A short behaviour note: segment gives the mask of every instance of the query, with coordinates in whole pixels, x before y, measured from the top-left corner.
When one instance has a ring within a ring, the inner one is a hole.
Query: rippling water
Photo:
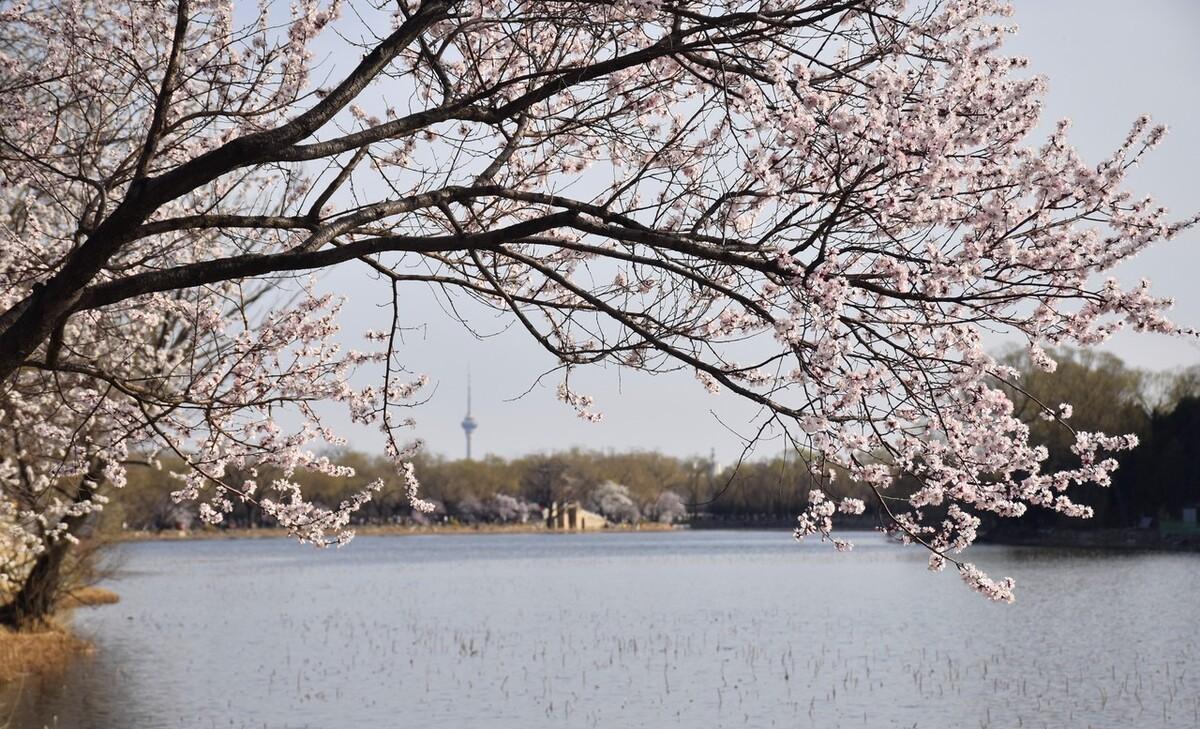
[[[14,728],[66,727],[71,729],[411,727],[525,729],[532,727],[1185,727],[1200,726],[1200,558],[1194,555],[1098,553],[977,546],[970,557],[995,576],[1013,574],[1019,589],[1016,605],[995,605],[968,591],[952,573],[928,574],[921,553],[861,534],[853,554],[837,554],[822,544],[797,545],[782,531],[436,536],[360,538],[344,550],[320,552],[280,540],[139,543],[120,547],[119,605],[78,612],[76,624],[99,648],[61,677],[8,689],[5,714]]]

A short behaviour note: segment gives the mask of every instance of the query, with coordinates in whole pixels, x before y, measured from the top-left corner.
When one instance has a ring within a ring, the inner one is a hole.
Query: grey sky
[[[412,413],[418,422],[416,432],[434,452],[461,458],[464,446],[460,422],[465,412],[465,384],[468,365],[474,375],[475,457],[490,453],[510,457],[530,452],[579,447],[603,449],[653,449],[676,455],[706,455],[712,447],[721,461],[733,460],[743,444],[726,426],[748,433],[756,410],[730,396],[709,396],[688,372],[652,377],[610,368],[579,372],[572,376],[573,389],[596,396],[605,419],[599,424],[584,422],[554,398],[555,376],[536,386],[535,379],[555,363],[522,331],[505,329],[511,322],[485,314],[473,320],[485,338],[479,341],[443,313],[432,296],[414,287],[406,295],[402,317],[406,326],[425,326],[406,333],[402,352],[408,368],[431,376],[430,399]],[[1009,42],[1009,51],[1030,57],[1032,71],[1049,77],[1050,89],[1043,123],[1049,128],[1058,117],[1073,119],[1072,140],[1087,159],[1098,159],[1119,145],[1134,119],[1145,111],[1172,128],[1165,142],[1131,178],[1135,193],[1152,195],[1180,217],[1200,209],[1194,178],[1200,166],[1200,97],[1196,75],[1200,70],[1200,2],[1185,0],[1015,0],[1020,33]],[[1157,293],[1177,299],[1176,321],[1200,326],[1200,283],[1196,279],[1200,233],[1193,231],[1140,256],[1117,271],[1121,281],[1151,278]],[[348,332],[387,326],[387,287],[366,279],[360,267],[344,267],[323,276],[321,286],[350,296],[343,323]],[[1200,344],[1150,335],[1123,334],[1105,346],[1134,365],[1151,368],[1178,367],[1200,362]],[[383,445],[378,432],[350,427],[341,412],[329,414],[358,450],[379,451]],[[766,442],[755,453],[766,456],[780,445]]]

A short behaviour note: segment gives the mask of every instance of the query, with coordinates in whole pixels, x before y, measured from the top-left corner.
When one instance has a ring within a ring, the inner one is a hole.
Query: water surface
[[[28,682],[3,696],[13,729],[321,728],[744,727],[1200,727],[1200,558],[1194,555],[1103,553],[981,546],[970,557],[994,576],[1013,574],[1019,583],[1016,605],[993,604],[966,589],[953,573],[928,574],[921,553],[863,533],[853,554],[838,554],[820,543],[797,545],[787,532],[699,532],[363,537],[342,550],[318,551],[280,539],[141,543],[120,546],[121,574],[108,585],[122,594],[121,604],[78,612],[76,625],[98,648],[59,678]]]

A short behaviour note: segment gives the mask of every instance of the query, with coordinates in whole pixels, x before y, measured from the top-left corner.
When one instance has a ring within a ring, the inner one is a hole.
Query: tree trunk
[[[45,624],[51,615],[62,593],[63,568],[71,547],[71,542],[61,536],[46,547],[38,556],[31,570],[10,602],[0,608],[0,625],[14,629],[25,629]],[[76,505],[90,500],[95,494],[103,480],[103,463],[95,463],[81,481],[73,501]],[[79,535],[91,514],[65,516],[66,533],[73,536]]]

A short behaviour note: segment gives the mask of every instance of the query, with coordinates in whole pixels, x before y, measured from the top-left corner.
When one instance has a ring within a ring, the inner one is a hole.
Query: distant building
[[[710,479],[714,479],[723,471],[723,467],[717,460],[715,448],[710,448],[710,454],[707,463],[708,476]]]
[[[479,425],[472,414],[471,391],[471,381],[470,374],[468,371],[467,394],[467,412],[461,424],[465,434],[466,450],[465,456],[467,460],[472,460],[472,435]]]
[[[609,523],[602,515],[584,509],[577,500],[568,502],[551,502],[550,506],[542,511],[546,522],[546,527],[553,530],[582,531],[597,530],[607,528]]]

